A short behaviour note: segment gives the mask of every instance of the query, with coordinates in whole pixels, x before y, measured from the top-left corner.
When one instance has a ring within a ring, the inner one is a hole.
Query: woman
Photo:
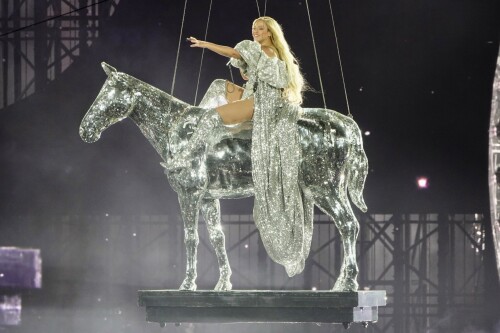
[[[196,151],[200,145],[204,145],[216,128],[226,124],[234,124],[253,119],[252,154],[252,170],[255,192],[254,219],[259,230],[265,247],[273,260],[285,266],[288,274],[292,276],[302,271],[304,266],[304,261],[308,254],[310,236],[304,230],[304,216],[301,191],[298,184],[300,153],[296,123],[302,100],[302,93],[304,82],[296,60],[290,50],[280,26],[275,20],[269,17],[260,17],[253,22],[252,29],[253,41],[245,40],[239,43],[233,48],[199,40],[190,36],[191,47],[206,48],[223,56],[229,57],[232,65],[239,68],[247,82],[242,90],[242,95],[238,100],[207,111],[202,117],[184,152],[168,165],[168,168],[188,167],[191,151]]]

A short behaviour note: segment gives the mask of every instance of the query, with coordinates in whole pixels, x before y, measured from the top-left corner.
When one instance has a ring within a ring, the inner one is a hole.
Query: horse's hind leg
[[[342,266],[340,274],[332,290],[335,291],[356,291],[358,287],[357,279],[358,269],[356,261],[356,241],[359,230],[359,224],[355,216],[345,195],[333,190],[330,196],[316,197],[315,202],[317,206],[332,218],[339,231],[342,240],[344,253]]]
[[[220,214],[220,207],[219,200],[209,199],[202,200],[201,211],[207,225],[210,241],[215,251],[218,262],[220,274],[219,280],[214,289],[217,290],[232,290],[232,285],[230,281],[231,270],[225,247],[225,236],[222,229]]]
[[[197,275],[197,270],[196,266],[197,262],[197,248],[199,243],[198,226],[199,206],[195,196],[185,195],[179,195],[179,200],[182,218],[184,223],[184,240],[186,248],[186,276],[179,289],[182,290],[196,290],[197,287],[195,282]]]

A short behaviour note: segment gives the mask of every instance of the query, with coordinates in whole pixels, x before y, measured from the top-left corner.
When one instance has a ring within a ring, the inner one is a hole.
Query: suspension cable
[[[175,87],[176,73],[178,65],[179,54],[180,52],[180,48],[182,37],[183,29],[185,18],[186,9],[187,5],[187,0],[185,0],[183,12],[182,20],[179,38],[177,51],[175,64],[171,88],[171,93],[170,93],[173,97],[174,87]]]
[[[343,86],[346,100],[348,115],[349,117],[353,118],[352,114],[351,114],[349,102],[346,87],[343,69],[340,52],[338,40],[337,36],[335,23],[334,20],[332,7],[331,2],[331,0],[329,0],[329,5],[331,17],[332,24],[334,32],[335,39],[337,51],[339,62],[340,67]]]
[[[101,0],[101,1],[75,9],[65,13],[54,16],[51,17],[40,21],[35,22],[29,25],[9,31],[0,35],[0,37],[6,36],[10,34],[30,28],[40,24],[54,20],[59,18],[82,10],[91,7],[96,6],[102,3],[109,1],[110,0]]]
[[[322,80],[319,63],[316,47],[312,24],[309,7],[308,2],[308,0],[305,0],[307,12],[308,16],[312,39],[314,52],[317,68],[320,85],[323,101],[324,107],[326,110],[326,103],[323,85]]]
[[[261,17],[261,14],[259,5],[258,0],[256,0],[257,9],[258,13],[258,16]]]
[[[264,16],[266,16],[267,8],[267,0],[264,1],[264,11],[262,16],[261,13],[258,0],[256,0],[257,9],[259,17]]]
[[[202,50],[200,63],[198,75],[196,88],[194,100],[194,105],[197,105],[197,97],[199,86],[201,74],[203,63],[205,48],[202,49]],[[211,13],[212,5],[213,0],[210,0],[207,22],[205,31],[204,40],[207,40],[208,31]]]

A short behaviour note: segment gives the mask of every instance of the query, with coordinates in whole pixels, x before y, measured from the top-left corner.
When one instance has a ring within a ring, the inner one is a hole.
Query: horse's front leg
[[[219,280],[214,289],[224,291],[233,289],[230,280],[231,274],[231,270],[225,247],[225,236],[222,229],[220,213],[220,207],[219,200],[209,199],[203,199],[201,207],[202,214],[207,224],[210,241],[215,251],[218,262],[220,274]]]
[[[184,227],[184,240],[186,248],[186,275],[184,280],[178,290],[196,290],[197,286],[195,282],[197,275],[197,270],[196,266],[197,262],[197,249],[199,242],[198,227],[199,205],[200,199],[195,195],[184,194],[179,196],[179,200]]]

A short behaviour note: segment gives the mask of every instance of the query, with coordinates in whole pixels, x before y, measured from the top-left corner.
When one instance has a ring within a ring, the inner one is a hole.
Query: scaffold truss
[[[497,60],[496,69],[493,83],[491,109],[490,118],[489,141],[489,163],[488,167],[489,175],[489,187],[492,236],[494,241],[497,267],[498,277],[500,282],[500,51]]]
[[[12,104],[30,95],[50,82],[55,79],[73,63],[75,59],[99,37],[100,26],[103,19],[113,15],[120,0],[101,1],[97,0],[0,0],[0,57],[2,61],[0,68],[0,109]],[[45,21],[39,25],[35,23]]]

